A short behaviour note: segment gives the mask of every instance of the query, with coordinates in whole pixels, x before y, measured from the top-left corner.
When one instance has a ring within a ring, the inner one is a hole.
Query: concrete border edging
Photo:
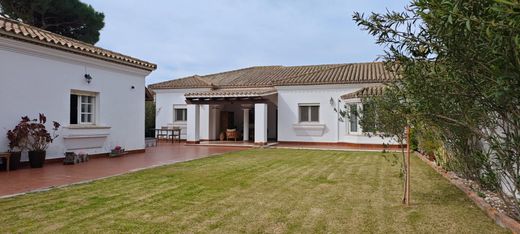
[[[427,164],[446,179],[466,194],[481,210],[485,212],[487,216],[493,220],[496,224],[500,226],[508,229],[516,234],[520,234],[520,223],[505,214],[500,212],[494,208],[489,204],[475,192],[466,185],[450,176],[447,171],[442,168],[426,158],[425,156],[421,154],[416,152],[415,154],[423,161]]]

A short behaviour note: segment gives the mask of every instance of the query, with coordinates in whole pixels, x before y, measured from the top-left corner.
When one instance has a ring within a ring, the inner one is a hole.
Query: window
[[[95,112],[96,98],[95,94],[84,94],[72,93],[70,96],[70,124],[95,124]]]
[[[178,122],[183,122],[187,121],[187,109],[185,108],[176,108],[174,109],[175,121]]]
[[[359,118],[358,108],[357,104],[350,104],[349,107],[349,118],[350,132],[358,132],[358,116]]]
[[[377,113],[375,109],[372,104],[363,104],[362,106],[361,115],[367,113],[369,117],[368,118],[364,118],[364,125],[366,128],[367,129],[362,129],[364,133],[365,132],[373,132],[377,127]]]
[[[299,122],[319,122],[319,105],[315,104],[300,104],[299,107]]]

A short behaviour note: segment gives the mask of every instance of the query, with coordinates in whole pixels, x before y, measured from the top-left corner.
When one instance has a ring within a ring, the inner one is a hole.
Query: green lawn
[[[138,172],[80,185],[0,200],[0,232],[67,232],[207,232],[230,233],[238,232],[297,233],[356,233],[361,232],[384,233],[500,233],[506,231],[493,223],[461,192],[416,157],[412,162],[412,207],[405,207],[400,204],[402,188],[397,158],[391,154],[358,152],[258,149],[227,154]]]

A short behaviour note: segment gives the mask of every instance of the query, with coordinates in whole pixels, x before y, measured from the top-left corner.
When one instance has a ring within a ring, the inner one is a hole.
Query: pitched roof
[[[366,87],[354,92],[345,94],[341,96],[341,99],[349,99],[360,98],[364,98],[372,96],[377,96],[382,95],[383,91],[384,93],[385,86],[372,86],[370,87]]]
[[[393,79],[393,75],[385,69],[384,64],[380,62],[375,62],[371,63],[335,64],[300,66],[268,66],[252,67],[201,76],[194,76],[159,83],[148,86],[153,89],[170,89],[193,88],[252,88],[281,86],[304,85],[337,84],[362,83],[380,83]],[[196,84],[195,81],[193,77],[197,77]]]
[[[5,37],[17,40],[31,43],[52,48],[74,53],[96,58],[129,66],[138,68],[150,71],[154,70],[158,67],[154,64],[115,52],[108,50],[83,42],[57,34],[14,20],[6,18],[0,15],[0,37]]]
[[[278,81],[277,85],[283,86],[288,85],[297,85],[320,84],[367,83],[378,83],[390,81],[393,78],[392,73],[385,69],[385,65],[381,62],[374,62],[372,63],[365,63],[343,64],[338,66],[332,67],[318,71],[296,76]]]
[[[154,89],[166,89],[175,88],[179,89],[184,88],[210,88],[212,87],[210,83],[208,83],[200,78],[199,76],[195,75],[196,76],[192,76],[163,82],[150,85],[149,88]]]
[[[191,98],[213,98],[236,97],[260,97],[270,95],[276,93],[276,89],[271,87],[265,88],[243,88],[225,89],[221,89],[205,91],[186,93],[184,97]]]

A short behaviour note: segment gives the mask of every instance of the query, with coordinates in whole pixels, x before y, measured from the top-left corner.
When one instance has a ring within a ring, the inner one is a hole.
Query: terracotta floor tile
[[[7,172],[0,172],[0,196],[4,196],[57,186],[59,186],[111,176],[128,172],[134,170],[159,165],[186,161],[206,157],[210,155],[246,149],[248,148],[217,146],[187,146],[183,144],[178,144],[161,143],[156,147],[147,148],[145,153],[130,154],[122,157],[112,158],[96,158],[84,163],[73,165],[64,165],[61,163],[46,163],[43,168],[23,168],[18,170]]]

